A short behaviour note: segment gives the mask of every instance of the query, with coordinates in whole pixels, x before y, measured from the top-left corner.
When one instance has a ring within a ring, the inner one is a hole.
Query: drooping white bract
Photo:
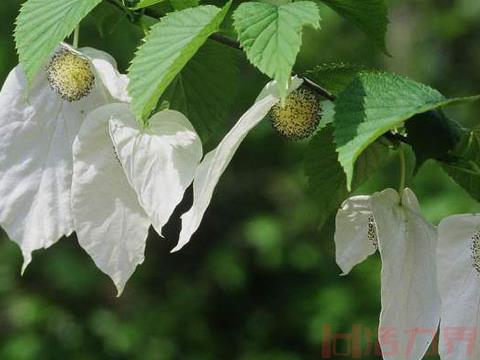
[[[62,100],[49,84],[46,71],[41,71],[30,87],[20,66],[13,69],[7,78],[0,92],[0,224],[11,239],[20,245],[24,259],[22,272],[31,261],[31,253],[35,250],[49,247],[65,235],[69,235],[74,231],[70,205],[70,196],[72,169],[72,144],[85,115],[90,111],[104,104],[114,101],[124,101],[128,99],[126,91],[127,77],[118,73],[115,62],[109,55],[91,48],[80,49],[80,54],[90,60],[95,76],[95,82],[82,99],[72,102]],[[69,48],[63,43],[62,49]]]
[[[160,235],[163,227],[168,221],[177,205],[181,202],[185,191],[192,183],[196,169],[202,157],[202,146],[200,138],[187,118],[179,112],[171,110],[165,110],[153,115],[149,121],[149,127],[145,129],[139,129],[133,113],[120,117],[112,117],[109,126],[112,139],[119,159],[129,182],[137,194],[139,202],[151,220],[153,226]]]
[[[336,251],[336,261],[344,275],[348,274],[354,266],[362,262],[369,256],[376,252],[378,248],[378,242],[376,233],[376,229],[370,204],[370,196],[364,195],[354,196],[344,201],[336,216],[335,222],[336,222],[334,239]]]
[[[417,199],[411,189],[405,189],[401,199],[395,190],[387,189],[370,197],[362,196],[353,197],[344,203],[337,215],[335,241],[337,249],[337,262],[346,274],[351,268],[373,253],[378,245],[382,261],[381,290],[382,311],[380,315],[379,340],[384,360],[418,360],[422,359],[433,339],[438,327],[440,311],[440,302],[437,285],[435,256],[436,246],[436,229],[425,220],[421,214]],[[347,230],[339,227],[348,226]]]
[[[72,196],[72,204],[75,226],[79,242],[100,269],[112,278],[120,295],[127,281],[144,258],[145,245],[150,223],[159,232],[183,197],[184,192],[193,180],[194,172],[202,156],[202,146],[199,137],[186,117],[177,111],[165,110],[154,115],[149,121],[150,127],[140,130],[128,104],[108,104],[94,111],[88,115],[73,146],[74,166]]]
[[[280,97],[277,89],[276,82],[272,81],[266,85],[257,98],[255,102],[243,115],[215,149],[208,153],[202,161],[196,171],[193,184],[194,198],[192,207],[188,212],[182,215],[182,227],[178,244],[171,252],[177,251],[187,244],[192,236],[198,228],[205,212],[211,200],[215,188],[221,176],[232,159],[236,151],[244,139],[248,134],[268,113],[272,107],[280,101]],[[293,77],[288,92],[289,93],[297,89],[303,83],[299,78]]]
[[[117,157],[109,133],[108,125],[110,118],[121,119],[130,117],[129,105],[125,104],[107,104],[93,111],[86,117],[74,142],[73,148],[72,210],[77,237],[80,244],[92,258],[99,269],[111,277],[115,284],[120,296],[127,281],[135,270],[136,266],[143,262],[145,245],[150,225],[150,221],[139,203],[135,192],[128,183],[121,165]]]
[[[408,188],[402,193],[401,203],[398,193],[390,188],[372,196],[371,205],[376,226],[382,263],[381,286],[381,297],[382,309],[380,317],[379,338],[384,359],[389,360],[418,360],[423,358],[433,339],[439,323],[440,309],[440,301],[437,284],[435,255],[436,245],[436,229],[422,217],[418,202],[413,192]]]
[[[480,215],[466,214],[448,217],[442,220],[438,227],[438,246],[437,250],[438,278],[441,301],[441,318],[439,342],[439,351],[442,360],[471,360],[480,358],[480,225]]]

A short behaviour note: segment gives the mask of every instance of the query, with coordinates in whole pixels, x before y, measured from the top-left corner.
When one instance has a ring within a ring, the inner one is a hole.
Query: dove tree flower
[[[436,229],[422,217],[416,195],[407,187],[400,196],[394,189],[388,189],[370,196],[354,196],[344,202],[336,217],[335,245],[337,262],[344,274],[348,273],[352,268],[379,249],[382,261],[381,284],[381,302],[382,306],[379,328],[379,340],[384,360],[421,360],[432,341],[438,327],[440,311],[440,301],[437,287],[435,253],[436,247]]]
[[[226,135],[216,148],[206,155],[196,170],[193,183],[194,198],[192,207],[188,212],[182,215],[182,227],[178,243],[172,252],[178,251],[190,241],[191,236],[195,233],[199,226],[212,198],[214,190],[221,176],[229,164],[238,148],[244,139],[248,134],[258,123],[264,119],[269,112],[280,100],[277,83],[273,80],[264,87],[253,105],[245,112],[234,126]],[[288,90],[288,94],[300,87],[303,81],[297,77],[293,77]]]
[[[480,313],[480,215],[476,214],[453,215],[442,220],[438,227],[438,237],[437,260],[439,290],[441,299],[441,321],[439,341],[439,352],[442,360],[471,360],[480,358],[480,343],[479,339]]]
[[[70,201],[72,169],[72,144],[86,114],[92,110],[107,103],[128,100],[126,76],[119,74],[114,59],[105,53],[91,48],[83,48],[78,51],[65,44],[61,44],[49,61],[45,69],[38,74],[32,84],[28,84],[21,66],[15,67],[8,76],[0,92],[0,224],[5,230],[10,238],[20,246],[24,260],[22,272],[31,261],[31,255],[34,250],[51,246],[63,236],[69,236],[74,230]]]
[[[140,130],[128,104],[107,104],[90,113],[86,118],[73,145],[72,209],[77,236],[80,244],[92,258],[99,269],[111,277],[120,295],[127,281],[144,258],[144,252],[150,224],[152,224],[159,234],[183,196],[186,189],[192,182],[195,170],[202,156],[202,145],[199,137],[186,117],[177,111],[165,110],[154,115],[149,121],[150,127]]]

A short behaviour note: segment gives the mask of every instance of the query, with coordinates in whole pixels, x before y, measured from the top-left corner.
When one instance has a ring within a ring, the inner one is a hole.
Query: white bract
[[[182,227],[178,244],[172,251],[177,251],[187,244],[192,236],[198,228],[202,220],[204,214],[209,205],[215,188],[221,176],[232,159],[236,151],[244,139],[248,134],[268,113],[272,107],[280,101],[280,97],[277,89],[276,82],[272,81],[266,85],[257,98],[255,102],[243,115],[215,149],[208,153],[202,161],[196,171],[193,184],[194,198],[192,207],[188,212],[182,215]],[[302,84],[302,80],[293,77],[288,92],[289,93],[295,90]]]
[[[354,266],[362,262],[369,256],[376,252],[378,245],[377,235],[370,203],[371,196],[361,195],[359,196],[354,196],[344,201],[337,213],[334,239],[336,251],[336,261],[344,275],[348,274]]]
[[[109,104],[95,110],[87,116],[73,145],[73,156],[74,160],[72,184],[72,209],[77,237],[80,244],[92,258],[99,269],[111,277],[115,284],[120,296],[126,282],[133,273],[137,265],[143,263],[145,244],[150,225],[150,221],[138,202],[136,194],[127,181],[122,168],[116,156],[108,130],[108,123],[111,118],[118,119],[129,116],[129,109],[127,104]]]
[[[471,360],[480,358],[479,328],[480,324],[480,215],[473,215],[467,214],[448,217],[442,220],[438,228],[438,278],[441,301],[441,321],[439,343],[439,350],[442,360]]]
[[[108,104],[90,113],[81,128],[73,147],[74,163],[72,198],[72,207],[78,239],[81,245],[93,259],[98,267],[112,278],[120,295],[125,285],[137,266],[143,262],[145,246],[150,224],[159,232],[183,197],[184,191],[192,182],[195,170],[202,156],[202,147],[199,137],[188,120],[181,113],[166,109],[154,115],[149,121],[151,125],[146,129],[139,129],[135,117],[127,104]]]
[[[421,360],[433,340],[439,323],[440,303],[437,285],[435,256],[436,246],[436,229],[421,216],[418,200],[410,189],[405,189],[401,199],[395,190],[387,189],[370,197],[364,196],[356,196],[347,200],[337,214],[335,239],[337,262],[344,273],[348,273],[351,268],[373,253],[378,246],[382,261],[381,286],[381,300],[382,308],[379,327],[379,340],[384,360]]]
[[[74,230],[71,208],[72,144],[86,114],[97,107],[115,101],[125,101],[129,99],[126,91],[127,77],[118,73],[115,62],[109,55],[95,49],[87,48],[81,49],[77,52],[63,43],[58,51],[69,51],[73,55],[52,72],[50,68],[40,72],[30,87],[20,66],[13,69],[7,78],[0,92],[0,224],[11,239],[20,245],[24,259],[23,272],[31,260],[31,253],[35,250],[49,247],[65,235],[70,235]],[[69,68],[74,68],[75,60],[83,67],[81,77],[73,76],[71,81],[62,82],[61,75],[67,73]],[[65,85],[68,92],[63,97],[72,99],[72,103],[62,99],[59,94]],[[47,80],[47,73],[55,78],[55,84]],[[79,86],[80,91],[71,98],[74,87]],[[88,73],[89,68],[93,73],[94,83]],[[83,79],[89,83],[82,84]]]
[[[111,118],[109,127],[112,140],[128,181],[136,192],[140,203],[150,218],[155,229],[160,235],[163,227],[168,221],[177,205],[181,202],[185,191],[192,183],[196,169],[202,157],[202,146],[200,138],[187,118],[179,112],[171,110],[164,110],[154,115],[149,121],[150,126],[146,129],[139,129],[134,115],[128,112],[125,116]]]

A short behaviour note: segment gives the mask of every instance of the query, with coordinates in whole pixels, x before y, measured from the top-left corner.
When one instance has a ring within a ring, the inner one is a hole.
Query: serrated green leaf
[[[456,122],[446,117],[442,111],[438,110],[415,115],[404,124],[408,135],[408,141],[411,145],[415,153],[417,160],[417,168],[423,164],[427,159],[442,159],[451,151],[452,151],[460,140],[462,131],[460,125]]]
[[[305,157],[305,172],[308,178],[309,186],[309,191],[314,198],[318,206],[320,212],[318,221],[320,228],[332,213],[337,210],[341,203],[348,197],[349,193],[346,184],[346,176],[338,160],[338,155],[335,149],[335,145],[333,141],[333,128],[329,126],[320,131],[313,137],[308,146]],[[357,188],[363,183],[381,167],[389,157],[389,148],[382,144],[377,142],[369,146],[359,159],[356,166],[353,188]]]
[[[318,7],[313,1],[300,1],[292,3],[278,5],[256,2],[250,2],[242,3],[233,14],[234,22],[234,27],[237,32],[240,43],[250,62],[266,75],[276,80],[279,85],[279,92],[282,97],[286,96],[292,69],[301,46],[303,26],[308,25],[319,29],[320,17]]]
[[[306,71],[306,76],[325,89],[334,95],[338,95],[342,91],[350,84],[358,73],[366,69],[363,66],[340,63],[330,63],[328,64],[323,64],[318,66],[313,69]]]
[[[388,12],[384,0],[319,0],[321,1],[330,7],[340,15],[353,23],[369,37],[384,53],[388,54],[385,42],[385,37],[389,21],[388,18]]]
[[[27,79],[31,83],[37,73],[58,46],[67,36],[71,34],[80,21],[95,7],[102,1],[100,0],[28,0],[22,6],[16,22],[15,35],[15,41],[20,61],[26,74]]]
[[[343,92],[338,96],[335,106],[335,139],[339,156],[339,160],[343,167],[347,176],[347,185],[350,186],[355,162],[365,148],[386,132],[396,127],[402,126],[404,121],[415,115],[446,106],[480,99],[480,96],[463,98],[447,99],[439,92],[427,86],[394,74],[374,72],[361,72]]]
[[[443,169],[453,180],[467,191],[472,197],[478,201],[480,201],[480,128],[469,131],[463,129],[461,139],[458,143],[454,151],[449,154],[449,157],[440,162]]]
[[[132,108],[136,116],[147,125],[146,120],[155,107],[157,102],[167,87],[212,33],[217,31],[227,12],[232,2],[228,2],[223,9],[210,5],[195,7],[172,13],[161,19],[159,23],[153,26],[145,39],[145,43],[139,48],[129,70],[130,83],[129,90],[132,100]]]
[[[171,84],[164,94],[162,100],[168,101],[171,109],[178,110],[187,116],[199,134],[204,144],[208,141],[213,134],[220,131],[227,124],[226,119],[230,108],[235,98],[238,82],[238,52],[212,41],[207,41],[204,46],[200,49]]]

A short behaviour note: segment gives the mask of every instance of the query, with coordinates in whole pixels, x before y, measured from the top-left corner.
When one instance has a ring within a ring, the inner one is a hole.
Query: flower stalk
[[[398,149],[399,160],[400,166],[400,174],[399,189],[399,193],[402,193],[405,187],[406,181],[406,166],[405,153],[402,146],[399,146]]]
[[[80,30],[80,26],[78,25],[75,29],[74,31],[73,38],[72,46],[76,49],[78,49],[79,44]]]

